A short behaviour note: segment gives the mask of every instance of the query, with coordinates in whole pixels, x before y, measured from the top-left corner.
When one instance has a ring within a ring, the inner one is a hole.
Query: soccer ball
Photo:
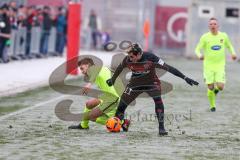
[[[113,118],[109,118],[106,123],[106,127],[109,132],[120,132],[121,126],[121,120],[120,119],[116,117],[111,117]]]

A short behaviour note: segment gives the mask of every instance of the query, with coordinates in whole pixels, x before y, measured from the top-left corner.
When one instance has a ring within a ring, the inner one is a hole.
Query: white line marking
[[[37,104],[33,106],[22,109],[12,113],[6,115],[0,116],[0,121],[1,121],[15,115],[20,114],[27,111],[32,110],[48,103],[50,103],[58,100],[63,98],[70,97],[66,95],[62,95],[62,96],[56,98],[43,102]]]

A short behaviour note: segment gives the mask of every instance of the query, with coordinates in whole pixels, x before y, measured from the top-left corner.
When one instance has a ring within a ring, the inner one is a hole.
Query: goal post
[[[80,28],[81,16],[81,4],[80,2],[75,0],[76,1],[70,1],[68,7],[68,11],[67,30],[67,61],[66,70],[67,74],[76,75],[78,74],[77,65],[77,63],[78,59],[76,58],[74,60],[70,60],[73,59],[73,58],[78,56],[80,47],[80,32],[81,26]]]

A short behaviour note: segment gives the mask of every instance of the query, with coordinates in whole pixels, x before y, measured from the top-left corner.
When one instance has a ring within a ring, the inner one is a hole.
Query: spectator
[[[40,53],[45,56],[47,55],[48,51],[48,43],[51,29],[52,25],[52,20],[50,16],[50,8],[46,6],[45,5],[43,12],[43,16],[42,29],[41,37],[40,42]]]
[[[26,15],[26,10],[27,12],[26,7],[22,6],[19,6],[19,8],[17,14],[17,28],[22,27],[24,27],[25,23]]]
[[[17,5],[16,1],[11,1],[9,4],[9,8],[15,11],[17,11]]]
[[[31,6],[27,8],[27,17],[25,21],[26,31],[27,29],[26,36],[26,42],[25,55],[28,57],[30,57],[31,37],[31,33],[34,19],[35,15],[34,8],[35,7]]]
[[[20,5],[18,7],[16,1],[11,1],[11,2],[2,6],[0,4],[0,63],[8,63],[9,59],[14,60],[40,58],[47,55],[48,51],[48,43],[51,29],[52,25],[56,26],[56,37],[56,41],[50,43],[55,45],[50,47],[56,47],[57,55],[63,56],[64,47],[66,42],[66,30],[67,26],[66,13],[66,9],[60,8],[53,8],[58,10],[58,12],[50,12],[50,7],[32,6],[28,6]],[[43,31],[39,32],[38,30],[39,35],[37,34],[33,36],[33,32],[34,32],[39,29],[33,30],[31,27],[38,27]],[[53,24],[53,18],[56,22]],[[7,53],[9,51],[11,55]]]
[[[56,43],[55,50],[59,56],[62,56],[63,54],[64,49],[66,40],[66,27],[67,23],[66,18],[66,10],[62,8],[59,8],[59,13],[56,20],[56,29],[57,33],[56,38]]]
[[[95,50],[96,49],[98,44],[97,45],[98,37],[100,37],[101,23],[101,22],[96,13],[93,9],[92,11],[91,9],[90,14],[88,21],[88,26],[90,29],[92,42],[92,46]]]
[[[9,59],[7,53],[7,49],[10,43],[11,33],[11,25],[9,15],[9,7],[7,5],[3,5],[0,9],[1,10],[0,27],[0,61],[4,63],[8,63],[9,61]]]
[[[18,13],[17,5],[15,1],[11,1],[9,4],[10,20],[12,29],[17,29],[17,11]]]
[[[38,8],[36,12],[35,26],[40,27],[43,22],[43,12],[42,8]]]

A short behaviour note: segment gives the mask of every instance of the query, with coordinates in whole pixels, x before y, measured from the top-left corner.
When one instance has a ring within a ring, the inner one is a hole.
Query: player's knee
[[[88,108],[90,104],[91,103],[87,101],[85,104],[87,108]]]
[[[214,85],[208,85],[208,89],[210,90],[214,90]]]
[[[93,104],[92,103],[91,101],[87,101],[85,104],[88,109],[92,109]]]
[[[153,99],[155,103],[155,105],[162,105],[163,103],[162,98],[160,97],[157,97],[153,98]]]
[[[209,90],[214,90],[214,87],[208,87]]]
[[[224,85],[220,85],[219,87],[218,85],[218,89],[222,91],[224,89]]]

